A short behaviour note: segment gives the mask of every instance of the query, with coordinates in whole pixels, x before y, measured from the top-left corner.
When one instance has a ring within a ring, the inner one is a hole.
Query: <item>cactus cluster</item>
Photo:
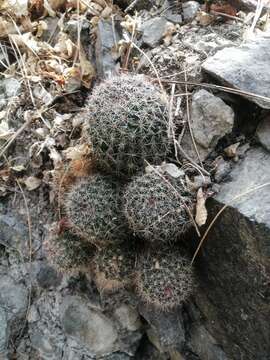
[[[86,179],[74,185],[67,196],[66,205],[66,210],[67,216],[74,228],[79,233],[93,243],[98,245],[105,242],[107,244],[121,241],[126,238],[127,232],[126,222],[121,209],[120,196],[118,186],[110,176],[105,176],[98,174]]]
[[[106,293],[133,286],[138,296],[145,302],[161,309],[168,310],[186,300],[191,291],[193,284],[192,270],[187,259],[171,248],[164,248],[164,244],[178,239],[185,231],[190,223],[190,215],[193,199],[185,184],[184,178],[173,178],[166,174],[154,171],[143,174],[144,159],[153,164],[160,164],[166,157],[170,150],[167,130],[168,114],[167,105],[160,91],[143,77],[139,76],[124,75],[106,80],[95,88],[87,106],[89,117],[85,131],[86,137],[92,145],[98,172],[72,185],[65,198],[65,209],[68,226],[47,241],[47,251],[50,262],[61,271],[67,272],[84,269],[92,274],[98,289]],[[138,240],[137,245],[143,243],[145,256],[140,256],[138,263],[133,244]]]
[[[157,173],[153,171],[137,177],[127,186],[124,196],[124,209],[125,215],[131,228],[135,234],[151,242],[156,241],[166,242],[176,240],[181,234],[185,232],[190,222],[190,217],[187,210],[191,205],[190,203],[191,195],[188,191],[182,178],[174,179],[166,175],[161,176]]]
[[[75,273],[81,271],[83,271],[88,268],[95,254],[95,248],[88,242],[84,241],[70,230],[67,229],[58,234],[53,230],[45,243],[45,248],[50,264],[56,268],[59,272],[66,273]]]
[[[168,137],[168,109],[165,97],[156,86],[147,81],[145,77],[139,75],[135,76],[128,75],[124,75],[120,77],[114,77],[103,82],[95,88],[88,102],[89,118],[89,122],[86,128],[86,135],[93,147],[94,154],[101,169],[121,176],[129,176],[142,169],[145,159],[153,164],[158,164],[164,160],[170,151],[170,143]]]
[[[149,253],[143,256],[139,259],[138,268],[136,279],[136,286],[137,292],[140,297],[145,303],[153,306],[159,309],[165,310],[169,310],[176,307],[186,300],[191,293],[194,286],[194,278],[193,271],[190,265],[190,261],[185,257],[178,253],[180,252],[167,248],[169,249],[158,250],[153,254]]]

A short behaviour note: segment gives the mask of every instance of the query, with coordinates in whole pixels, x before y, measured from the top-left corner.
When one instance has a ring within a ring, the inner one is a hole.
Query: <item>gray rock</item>
[[[27,241],[28,237],[28,230],[26,226],[17,218],[15,217],[11,214],[0,214],[0,236],[1,242],[2,242],[18,250],[22,253],[25,253],[27,250],[25,245]]]
[[[8,326],[7,322],[6,313],[3,307],[1,305],[0,308],[0,360],[2,355],[3,358],[6,353],[8,340]]]
[[[193,133],[194,139],[196,143],[201,160],[205,160],[208,155],[215,147],[221,138],[232,131],[234,120],[234,111],[220,99],[209,92],[205,90],[200,90],[195,92],[192,99],[191,114],[191,126]],[[196,162],[198,158],[195,152],[188,132],[187,132],[183,140],[183,148]]]
[[[263,147],[269,151],[270,151],[270,118],[268,117],[261,121],[256,131],[256,134],[259,141]]]
[[[147,45],[152,48],[153,48],[158,45],[161,41],[164,35],[166,29],[167,21],[165,18],[161,17],[155,17],[144,22],[143,27],[143,32],[142,39],[143,43]]]
[[[10,98],[14,96],[18,95],[19,92],[21,88],[21,83],[17,80],[14,78],[6,78],[3,82],[4,87],[5,89],[5,93],[7,98]]]
[[[194,19],[195,18],[200,7],[200,4],[196,1],[188,1],[182,4],[183,13],[183,17],[185,21],[190,21]]]
[[[62,277],[55,269],[50,266],[46,264],[47,265],[41,265],[39,272],[37,274],[37,281],[39,286],[45,289],[51,288],[52,287],[56,287],[60,285],[62,278]]]
[[[182,350],[185,342],[185,332],[183,323],[182,312],[179,308],[173,311],[168,312],[156,311],[141,306],[139,310],[141,314],[146,320],[149,324],[150,328],[147,332],[149,338],[153,345],[157,347],[161,352],[169,352],[175,350]]]
[[[204,326],[200,325],[197,325],[192,327],[190,334],[191,338],[190,345],[192,351],[198,355],[200,359],[205,360],[229,360],[224,352],[216,342],[212,335],[208,332]]]
[[[180,14],[176,14],[169,10],[167,11],[162,15],[168,20],[166,21],[168,21],[175,24],[181,24],[183,20],[181,15]]]
[[[231,170],[231,166],[230,162],[226,161],[222,158],[221,158],[216,161],[215,176],[214,174],[215,180],[215,181],[219,183],[220,182],[229,174]]]
[[[98,23],[97,30],[97,35],[95,51],[97,71],[99,77],[104,78],[113,75],[117,74],[119,67],[118,61],[119,55],[116,50],[116,46],[121,37],[121,29],[119,21],[115,20],[113,24],[111,20],[100,19]]]
[[[202,254],[197,263],[200,280],[200,286],[196,295],[196,302],[206,320],[205,327],[209,332],[223,348],[227,356],[231,359],[268,359],[270,351],[270,310],[269,306],[270,296],[269,288],[270,278],[270,207],[269,186],[254,191],[234,202],[230,200],[251,188],[269,182],[270,174],[270,154],[260,148],[252,148],[246,153],[246,158],[236,164],[230,175],[231,181],[223,184],[217,197],[207,202],[210,222],[224,204],[229,206],[218,219],[212,228],[204,244]]]
[[[118,336],[116,328],[111,320],[100,312],[90,308],[82,298],[69,296],[64,299],[63,307],[62,322],[65,333],[69,336],[74,338],[88,348],[96,356],[101,356],[109,353],[118,350],[117,340]]]
[[[228,1],[231,2],[233,6],[236,6],[241,9],[250,10],[256,10],[257,4],[258,3],[257,0],[232,0]],[[269,9],[270,7],[266,2],[263,9]]]
[[[138,311],[134,308],[128,305],[124,304],[115,310],[115,316],[117,319],[121,324],[123,328],[129,331],[134,331],[138,330],[142,326],[139,315]]]
[[[7,318],[9,322],[16,322],[21,319],[25,317],[26,312],[28,303],[28,292],[26,288],[23,284],[16,283],[11,277],[7,275],[2,275],[0,281],[0,290],[1,288],[0,297],[0,303],[5,309],[7,314]]]
[[[269,50],[270,42],[270,36],[268,35],[258,37],[253,41],[248,42],[239,47],[232,47],[223,49],[217,52],[214,56],[210,57],[203,63],[202,68],[210,74],[222,82],[234,88],[236,88],[246,92],[250,92],[261,96],[270,97],[270,88],[268,85],[270,82],[270,71],[269,67],[270,61],[270,54]],[[248,99],[263,108],[270,109],[270,102],[259,98],[244,96]]]

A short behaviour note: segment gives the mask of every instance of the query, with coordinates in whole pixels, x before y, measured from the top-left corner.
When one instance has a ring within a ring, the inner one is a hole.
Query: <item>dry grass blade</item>
[[[215,216],[214,218],[209,225],[202,238],[201,239],[199,244],[193,256],[191,263],[191,265],[193,264],[198,254],[198,253],[202,246],[205,240],[211,229],[217,220],[227,207],[231,206],[234,202],[238,200],[244,196],[268,186],[270,186],[270,182],[269,182],[261,185],[259,185],[248,190],[236,196],[230,200],[228,204],[224,205]]]
[[[1,158],[12,144],[21,133],[32,123],[33,119],[32,117],[27,117],[26,121],[25,122],[14,134],[5,144],[1,149],[0,147],[0,158]]]
[[[164,93],[165,95],[165,91],[161,81],[160,77],[156,68],[151,60],[147,54],[142,50],[130,39],[129,40],[132,45],[133,46],[145,57],[153,69],[153,71],[154,71],[158,82],[161,89]]]
[[[191,125],[190,112],[189,101],[189,97],[190,96],[186,95],[186,109],[188,126],[190,134],[192,141],[192,143],[199,161],[201,168],[203,168],[203,166],[198,149],[196,143],[193,133],[193,131]],[[187,74],[186,69],[184,73],[186,83],[185,86],[185,92],[188,93],[187,84]]]
[[[268,97],[249,92],[232,88],[218,85],[203,83],[199,83],[188,81],[165,80],[164,80],[161,81],[164,83],[173,84],[171,83],[180,84],[185,84],[193,86],[197,86],[205,88],[214,89],[238,95],[247,96],[245,97],[255,98],[270,103],[270,98]]]

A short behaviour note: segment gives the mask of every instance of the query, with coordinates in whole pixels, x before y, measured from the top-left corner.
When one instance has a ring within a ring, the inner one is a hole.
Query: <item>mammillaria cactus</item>
[[[186,231],[190,222],[190,217],[186,208],[191,207],[192,199],[191,195],[185,186],[183,178],[174,179],[167,175],[163,174],[162,177],[157,173],[153,171],[152,172],[136,177],[131,182],[127,187],[124,193],[124,211],[130,227],[135,234],[149,241],[159,241],[164,242],[176,240],[182,234]]]
[[[60,272],[65,273],[75,273],[80,271],[84,271],[89,268],[93,257],[95,254],[95,250],[94,246],[87,242],[83,240],[78,236],[73,233],[69,229],[65,229],[58,233],[53,230],[45,243],[45,248],[47,255],[49,263],[54,267]]]
[[[96,253],[96,255],[93,261],[93,268],[95,276],[95,281],[99,290],[103,292],[112,292],[123,288],[130,285],[132,281],[132,275],[134,275],[135,267],[135,260],[136,256],[133,247],[125,245],[120,247],[118,246],[111,246],[104,249]]]
[[[136,288],[138,295],[142,301],[159,309],[168,310],[174,308],[184,302],[189,296],[191,294],[194,287],[194,278],[192,268],[187,258],[182,256],[174,249],[160,249],[153,253],[148,253],[140,257],[138,264],[138,269],[136,279]]]
[[[67,196],[66,207],[67,216],[70,222],[76,231],[81,234],[94,244],[98,245],[119,242],[126,238],[127,234],[127,230],[126,221],[122,211],[118,186],[111,177],[98,174],[96,174],[74,185]]]
[[[129,176],[141,169],[144,164],[144,159],[156,165],[165,159],[170,150],[170,142],[168,138],[168,110],[165,96],[157,87],[153,85],[144,77],[140,75],[121,75],[123,76],[113,77],[103,82],[95,88],[88,102],[89,123],[86,127],[86,134],[93,147],[94,154],[100,167],[104,170],[115,173],[116,175]]]

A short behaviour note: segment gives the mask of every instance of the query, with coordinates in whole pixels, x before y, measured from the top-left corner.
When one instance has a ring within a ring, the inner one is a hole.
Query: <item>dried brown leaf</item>
[[[208,214],[207,211],[205,204],[206,200],[206,198],[201,187],[198,191],[197,193],[197,197],[196,212],[195,220],[198,226],[201,226],[205,224],[207,219]]]

